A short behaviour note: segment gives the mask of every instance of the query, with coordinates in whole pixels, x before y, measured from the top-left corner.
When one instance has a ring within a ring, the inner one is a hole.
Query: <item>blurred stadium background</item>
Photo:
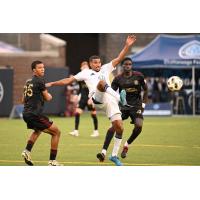
[[[128,165],[200,165],[199,153],[200,143],[198,135],[199,127],[200,101],[200,34],[161,34],[151,33],[149,34],[137,33],[137,42],[128,54],[133,60],[135,69],[142,72],[145,76],[148,83],[149,91],[149,102],[146,107],[144,115],[154,117],[146,117],[143,134],[136,142],[136,152],[130,152],[130,160],[126,161]],[[32,76],[30,66],[33,60],[40,60],[44,62],[46,66],[46,73],[45,77],[47,81],[53,81],[78,73],[80,68],[80,63],[95,54],[100,55],[104,63],[108,62],[117,55],[122,47],[127,34],[119,33],[115,34],[105,33],[98,34],[90,33],[78,33],[74,34],[70,33],[50,33],[46,34],[34,33],[0,33],[0,138],[1,144],[0,165],[22,165],[23,162],[19,161],[19,157],[27,138],[24,134],[29,134],[24,122],[20,119],[22,115],[23,105],[21,105],[21,98],[24,82]],[[101,147],[106,130],[106,127],[101,125],[107,121],[104,116],[100,113],[100,124],[99,122],[101,136],[96,141],[89,138],[90,131],[91,127],[83,125],[90,123],[91,120],[88,113],[83,115],[80,127],[82,135],[80,136],[80,140],[73,139],[69,140],[61,139],[61,156],[59,159],[67,165],[96,165],[95,154]],[[74,102],[73,97],[76,84],[70,86],[51,88],[49,90],[53,95],[53,101],[46,103],[45,110],[45,114],[57,116],[62,116],[53,118],[60,127],[62,132],[66,133],[73,130],[74,118],[73,119]],[[183,80],[184,84],[183,89],[179,92],[169,92],[166,85],[166,79],[173,75],[179,75]],[[35,158],[41,166],[44,164],[41,160],[46,160],[48,152],[46,151],[41,155],[41,149],[49,140],[48,136],[44,136],[38,143],[39,148],[38,153],[35,154]],[[125,138],[129,135],[132,127],[127,120],[125,123]],[[76,154],[67,154],[68,158],[65,158],[65,151],[68,151],[68,146],[70,146],[70,152]],[[76,153],[77,148],[83,148],[83,152]],[[120,70],[120,65],[118,69],[113,75],[119,74]],[[3,150],[13,147],[11,151],[5,151]],[[16,120],[10,120],[7,118],[20,118]],[[16,146],[11,145],[18,140]],[[166,116],[161,119],[160,116]],[[111,163],[105,163],[106,166]]]
[[[19,116],[21,111],[20,102],[24,84],[27,79],[31,77],[30,63],[34,60],[41,60],[47,65],[46,76],[46,80],[51,81],[66,77],[79,71],[81,61],[86,60],[92,55],[96,54],[100,55],[104,63],[109,61],[117,55],[122,47],[125,38],[127,34],[120,33],[116,34],[96,34],[92,33],[88,34],[56,33],[50,34],[30,33],[0,33],[0,117],[7,117],[11,115],[11,117]],[[166,37],[162,34],[151,33],[149,34],[136,33],[137,39],[136,44],[128,55],[132,57],[135,64],[136,70],[143,72],[147,80],[149,87],[149,104],[146,109],[145,115],[171,115],[175,114],[200,115],[200,34],[170,34]],[[54,100],[46,105],[45,110],[45,114],[70,115],[70,109],[74,106],[70,106],[70,95],[72,92],[70,88],[61,87],[63,88],[51,88],[50,90],[54,95]],[[166,79],[173,75],[178,75],[183,79],[184,85],[181,92],[171,93],[166,88]],[[179,50],[185,45],[187,48],[182,50],[190,56],[188,59],[182,58],[178,58]],[[120,66],[115,73],[116,74],[120,72]]]

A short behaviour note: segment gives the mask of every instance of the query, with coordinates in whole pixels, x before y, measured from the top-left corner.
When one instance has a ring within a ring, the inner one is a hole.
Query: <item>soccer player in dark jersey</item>
[[[127,154],[129,145],[134,141],[141,132],[142,131],[143,121],[143,112],[148,99],[148,90],[146,82],[145,82],[143,74],[137,71],[133,71],[133,62],[130,58],[126,57],[121,63],[123,70],[122,74],[118,75],[119,76],[115,77],[112,83],[112,87],[114,90],[118,90],[119,88],[119,92],[124,89],[126,92],[126,97],[127,105],[123,106],[119,106],[122,113],[122,120],[127,120],[130,116],[131,120],[131,124],[134,124],[134,128],[130,136],[123,146],[123,149],[121,153],[121,158],[125,158]],[[97,158],[102,162],[105,158],[106,152],[114,134],[114,130],[112,126],[107,132],[103,147],[102,152],[97,154]],[[143,99],[141,96],[142,90],[144,91],[143,95]]]
[[[81,97],[77,109],[76,107],[75,116],[75,127],[74,131],[70,132],[70,135],[75,136],[79,136],[79,132],[78,129],[80,121],[80,116],[87,105],[88,110],[91,112],[91,116],[93,120],[94,128],[94,130],[92,134],[91,133],[91,137],[97,137],[99,136],[98,127],[98,121],[96,113],[96,109],[95,108],[92,100],[88,98],[89,92],[88,87],[84,81],[80,81],[79,84],[80,91],[80,95]],[[81,71],[85,69],[89,69],[89,66],[87,61],[83,61],[81,64]]]
[[[34,61],[31,66],[33,73],[33,78],[27,81],[24,87],[24,91],[22,100],[24,104],[23,118],[27,125],[27,129],[32,129],[34,130],[30,136],[27,142],[26,149],[22,152],[22,156],[27,164],[31,166],[33,165],[31,158],[31,151],[33,146],[40,135],[42,131],[51,135],[51,143],[50,156],[48,164],[50,166],[61,166],[56,160],[57,151],[60,135],[60,131],[56,125],[47,117],[42,114],[44,103],[44,101],[50,101],[52,98],[51,94],[47,90],[45,86],[45,81],[43,77],[45,70],[44,64],[40,61]]]

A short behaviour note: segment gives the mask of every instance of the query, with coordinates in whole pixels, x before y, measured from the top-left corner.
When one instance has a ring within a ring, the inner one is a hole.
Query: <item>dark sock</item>
[[[135,127],[133,130],[131,135],[127,141],[128,144],[130,144],[137,138],[140,133],[141,133],[142,129],[141,127]]]
[[[75,113],[75,130],[78,130],[80,119],[80,114],[79,113]]]
[[[122,139],[122,133],[116,133],[115,136],[116,138],[121,139]]]
[[[93,118],[94,130],[98,130],[98,122],[97,115],[95,114],[91,114],[92,120]]]
[[[30,153],[34,144],[33,141],[29,140],[28,141],[26,146],[26,150],[30,151]]]
[[[55,150],[51,149],[50,152],[50,159],[48,160],[56,160],[57,152],[57,150]]]
[[[111,141],[113,137],[115,132],[114,129],[110,128],[111,129],[108,129],[104,143],[103,148],[103,149],[107,150]]]

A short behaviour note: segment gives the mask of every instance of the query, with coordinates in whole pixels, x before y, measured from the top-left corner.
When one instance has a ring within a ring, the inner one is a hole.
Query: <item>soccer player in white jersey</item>
[[[121,166],[122,164],[117,156],[121,144],[123,131],[123,126],[122,122],[121,113],[118,106],[119,100],[122,104],[126,104],[124,90],[120,95],[110,87],[110,83],[109,76],[116,67],[124,58],[128,52],[130,48],[134,43],[136,39],[135,35],[130,34],[127,38],[124,47],[121,51],[118,56],[109,63],[104,65],[101,64],[101,60],[99,56],[90,56],[89,62],[91,69],[86,69],[80,72],[74,76],[57,81],[48,83],[47,82],[46,87],[56,86],[60,86],[70,84],[74,81],[85,81],[85,82],[89,89],[89,98],[92,98],[93,102],[94,102],[95,106],[105,111],[106,114],[115,130],[116,134],[114,140],[114,145],[112,153],[109,159],[113,162],[118,166]],[[105,154],[106,156],[106,151]]]

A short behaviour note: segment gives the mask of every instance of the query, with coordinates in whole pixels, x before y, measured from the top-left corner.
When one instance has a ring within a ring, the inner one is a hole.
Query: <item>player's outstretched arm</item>
[[[124,58],[128,52],[131,46],[135,43],[136,39],[136,36],[132,34],[128,35],[128,36],[126,40],[125,45],[121,52],[119,53],[118,57],[112,60],[112,63],[113,67],[116,67]]]
[[[54,82],[50,82],[45,84],[47,86],[45,87],[57,86],[61,86],[70,84],[74,81],[76,81],[76,78],[75,80],[74,76],[71,77],[59,80]]]

